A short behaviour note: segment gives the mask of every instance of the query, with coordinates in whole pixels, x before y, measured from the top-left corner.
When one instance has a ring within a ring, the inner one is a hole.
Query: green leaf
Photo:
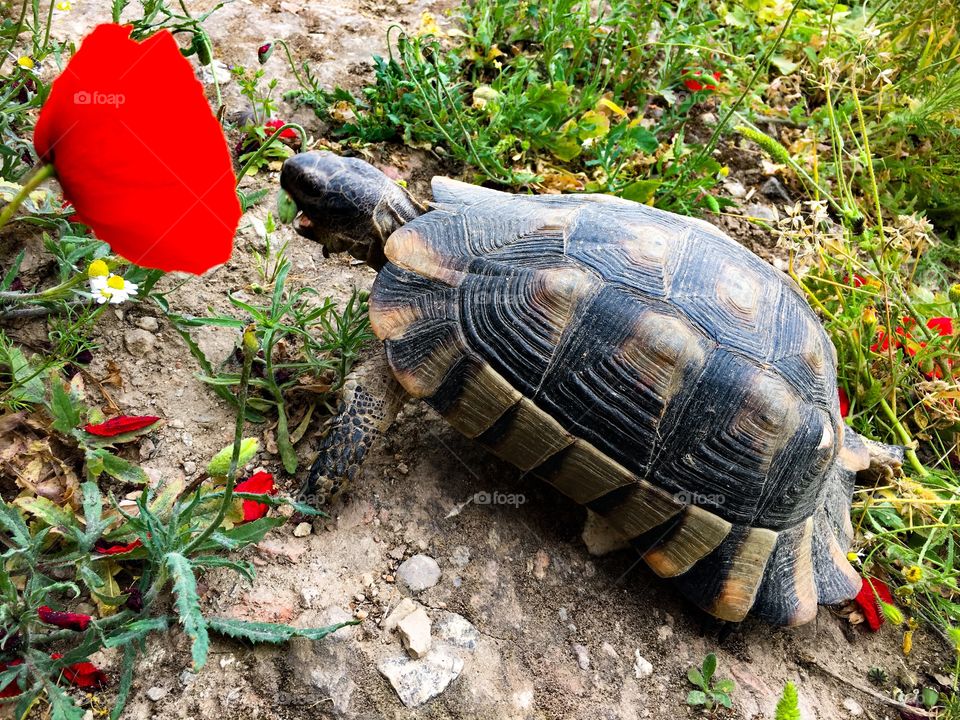
[[[185,631],[192,640],[192,648],[193,668],[198,671],[205,665],[209,648],[209,642],[206,623],[202,615],[195,577],[191,566],[186,557],[175,551],[165,554],[165,563],[171,573],[174,585],[175,607]]]
[[[694,685],[701,688],[705,688],[706,684],[702,674],[698,668],[692,667],[688,671],[687,676],[689,681]]]
[[[137,653],[137,646],[133,643],[125,645],[121,669],[121,675],[116,699],[110,716],[110,720],[119,720],[131,691]]]
[[[255,578],[255,568],[251,563],[243,561],[234,561],[225,557],[217,556],[197,556],[192,558],[192,562],[195,567],[211,568],[214,567],[225,567],[234,571],[242,575],[248,580],[252,582]]]
[[[283,517],[267,517],[244,523],[228,530],[215,533],[234,545],[231,549],[235,549],[259,542],[271,530],[286,523],[287,519]],[[197,549],[204,550],[212,550],[225,547],[222,542],[211,542],[212,538]]]
[[[732,707],[732,699],[729,694],[722,692],[714,693],[714,699],[721,705],[729,709]]]
[[[17,508],[0,500],[0,526],[10,534],[18,546],[23,547],[28,547],[31,543],[31,537],[30,532],[20,513]]]
[[[926,708],[931,709],[936,706],[939,700],[939,693],[936,689],[928,687],[924,687],[921,692],[921,698],[923,703]]]
[[[319,628],[309,628],[303,629],[281,624],[262,622],[252,622],[228,618],[210,618],[207,622],[210,630],[234,638],[247,640],[256,643],[283,643],[294,637],[305,637],[312,640],[319,640],[343,627],[360,623],[355,620]]]
[[[783,75],[788,75],[794,72],[799,67],[797,63],[790,60],[782,55],[773,55],[770,59],[770,61],[779,71]]]
[[[45,391],[44,384],[40,377],[40,371],[31,365],[21,350],[12,346],[0,346],[0,364],[6,366],[13,383],[4,391],[11,399],[32,404],[42,403],[44,399]]]
[[[77,706],[69,695],[55,683],[48,680],[44,680],[44,685],[50,706],[51,720],[83,720],[84,712],[81,708]]]
[[[728,678],[723,678],[715,681],[714,685],[714,689],[720,692],[728,693],[732,692],[735,688],[735,684],[733,680]]]
[[[30,514],[40,519],[51,527],[79,528],[78,520],[74,514],[44,497],[35,496],[18,498],[14,503]]]
[[[700,690],[693,690],[688,693],[686,700],[686,703],[691,706],[695,706],[706,705],[707,701],[706,694]]]
[[[58,378],[53,377],[51,383],[51,402],[49,407],[54,420],[53,428],[64,434],[69,434],[80,425],[81,418],[80,414],[68,392],[64,388],[63,384]]]
[[[655,194],[661,183],[659,180],[640,180],[631,183],[621,190],[620,195],[625,199],[644,204],[648,204]]]
[[[715,653],[708,653],[704,659],[702,669],[704,683],[708,686],[716,670],[717,666],[717,659]]]
[[[104,449],[100,449],[93,452],[103,463],[103,469],[109,475],[121,481],[136,484],[142,484],[146,483],[148,479],[145,472],[138,466],[130,463]]]
[[[20,267],[25,257],[26,249],[24,248],[19,252],[11,266],[0,281],[0,291],[8,291],[19,273]]]
[[[704,202],[710,211],[714,213],[719,213],[721,209],[719,202],[715,196],[709,194],[705,194],[703,198]]]
[[[104,646],[110,648],[132,643],[145,637],[151,633],[166,630],[168,626],[168,620],[164,615],[137,621],[128,624],[122,627],[121,631],[114,635],[110,635],[104,642]]]

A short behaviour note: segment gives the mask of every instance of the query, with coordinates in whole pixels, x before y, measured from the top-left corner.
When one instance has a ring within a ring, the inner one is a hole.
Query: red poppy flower
[[[233,238],[241,213],[234,187],[235,178],[225,138],[188,61],[182,57],[171,34],[166,29],[139,43],[129,38],[131,27],[108,24],[95,27],[55,81],[36,124],[34,142],[41,159],[54,165],[66,198],[73,204],[79,221],[89,226],[120,255],[139,265],[169,271],[180,270],[199,274],[230,258]]]
[[[886,584],[879,580],[864,578],[862,586],[855,600],[865,618],[870,630],[876,632],[884,622],[884,617],[877,598],[887,604],[893,604],[893,598]]]
[[[41,606],[38,610],[38,615],[41,621],[65,629],[80,631],[86,630],[93,617],[88,615],[77,613],[56,611],[47,606]]]
[[[157,422],[161,418],[154,416],[131,416],[121,415],[101,423],[85,425],[83,429],[88,433],[105,437],[110,437],[139,430],[149,426]]]
[[[62,669],[62,675],[68,682],[77,687],[84,688],[103,688],[109,684],[109,680],[106,674],[90,662],[76,662]],[[50,657],[55,660],[63,657],[61,653],[52,653]]]
[[[851,284],[854,288],[858,288],[863,287],[867,283],[866,279],[862,276],[858,274],[853,274],[852,276],[848,275],[844,277],[844,282]]]
[[[286,123],[280,119],[272,119],[265,122],[264,128],[268,136],[272,135],[281,127]],[[280,139],[296,139],[298,136],[296,131],[292,128],[285,128],[280,134]]]
[[[12,681],[3,688],[0,692],[0,698],[7,698],[19,695],[22,691],[17,682],[18,681]],[[13,667],[23,664],[23,659],[17,658],[8,662],[0,662],[0,674]]]
[[[142,542],[139,538],[132,542],[124,544],[109,544],[103,541],[97,541],[94,547],[95,552],[102,555],[115,555],[128,553],[142,546]]]
[[[683,82],[687,89],[693,92],[697,92],[703,90],[717,90],[717,85],[707,82],[702,83],[694,78],[702,77],[701,71],[694,71],[685,78]],[[712,76],[718,83],[723,75],[718,71],[712,72]]]
[[[272,495],[276,493],[272,474],[264,472],[259,472],[235,486],[235,492],[266,494]],[[243,516],[243,522],[248,522],[259,519],[265,516],[268,510],[268,506],[253,500],[244,499],[242,504]]]
[[[850,401],[845,389],[841,387],[838,391],[839,402],[841,417],[845,418],[849,415],[850,405]]]

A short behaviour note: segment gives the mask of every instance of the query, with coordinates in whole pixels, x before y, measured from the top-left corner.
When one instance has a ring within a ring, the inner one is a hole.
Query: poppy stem
[[[0,228],[4,227],[14,215],[19,207],[23,202],[38,186],[51,177],[55,175],[55,168],[52,163],[41,166],[24,184],[20,190],[9,203],[0,210]]]
[[[285,123],[271,134],[260,147],[248,160],[241,169],[237,176],[237,187],[247,173],[262,157],[267,149],[275,140],[279,139],[281,133],[288,128],[294,129],[299,134],[301,142],[300,152],[306,151],[307,145],[307,136],[305,131],[301,125],[293,123]]]
[[[243,365],[241,373],[238,403],[238,409],[232,454],[223,492],[223,496],[216,516],[200,534],[195,537],[183,551],[183,555],[188,556],[196,550],[219,528],[226,516],[232,501],[236,478],[245,422],[249,384],[253,360],[259,349],[259,343],[256,337],[254,324],[244,328],[242,345],[243,351]]]

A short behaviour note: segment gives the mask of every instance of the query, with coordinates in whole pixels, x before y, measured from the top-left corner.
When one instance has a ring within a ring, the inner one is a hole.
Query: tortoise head
[[[292,156],[284,162],[281,173],[281,186],[292,198],[300,211],[294,227],[299,234],[322,244],[325,258],[331,253],[347,252],[378,270],[385,262],[383,245],[393,231],[422,213],[424,209],[411,198],[408,193],[375,167],[357,158],[342,157],[327,151],[313,151]]]

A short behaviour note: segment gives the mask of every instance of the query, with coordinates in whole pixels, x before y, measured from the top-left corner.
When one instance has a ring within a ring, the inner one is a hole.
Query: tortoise
[[[372,442],[388,429],[407,397],[423,399],[461,433],[593,511],[630,541],[657,575],[671,578],[690,601],[721,620],[742,621],[750,612],[775,625],[798,625],[814,619],[820,604],[837,604],[856,595],[863,581],[846,557],[853,535],[849,509],[857,473],[892,474],[902,461],[902,449],[868,441],[844,425],[839,409],[835,349],[795,283],[709,223],[615,197],[596,194],[515,195],[439,177],[432,179],[433,202],[426,206],[364,160],[314,150],[285,160],[280,183],[298,206],[297,233],[322,243],[324,256],[345,251],[378,270],[369,299],[370,326],[386,349],[345,381],[342,402],[312,467],[304,492],[316,502],[328,501],[353,480]]]

